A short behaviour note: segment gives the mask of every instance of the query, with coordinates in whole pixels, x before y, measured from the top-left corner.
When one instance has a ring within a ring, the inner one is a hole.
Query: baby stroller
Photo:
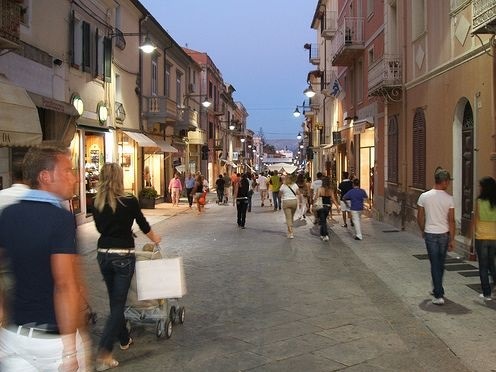
[[[173,324],[179,323],[183,324],[185,320],[185,308],[178,305],[178,299],[162,299],[139,301],[137,293],[136,275],[132,281],[124,314],[126,322],[126,326],[130,332],[132,328],[132,323],[149,324],[154,324],[157,338],[163,337],[170,338],[173,331]],[[159,246],[152,244],[145,244],[142,251],[136,250],[136,260],[150,260],[162,258]]]

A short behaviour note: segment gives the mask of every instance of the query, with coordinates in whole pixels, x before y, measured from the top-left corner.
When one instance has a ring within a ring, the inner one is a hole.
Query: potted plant
[[[155,202],[158,195],[157,191],[152,187],[144,187],[139,193],[139,201],[141,208],[146,209],[154,209],[155,207]]]

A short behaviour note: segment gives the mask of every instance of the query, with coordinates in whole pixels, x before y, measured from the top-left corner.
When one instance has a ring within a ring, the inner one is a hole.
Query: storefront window
[[[151,186],[155,188],[160,195],[163,195],[164,185],[164,153],[154,153],[149,151],[145,151],[144,164],[144,183],[150,182]]]
[[[124,191],[131,194],[137,195],[136,184],[135,186],[137,164],[136,163],[136,151],[135,142],[128,136],[124,133],[120,132],[118,135],[118,150],[119,162],[123,169]]]
[[[90,133],[85,133],[85,178],[86,200],[87,213],[92,213],[93,209],[93,201],[98,183],[100,170],[105,162],[104,134]]]

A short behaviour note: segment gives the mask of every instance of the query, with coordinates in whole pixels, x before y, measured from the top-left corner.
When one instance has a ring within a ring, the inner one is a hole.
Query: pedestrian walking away
[[[448,251],[454,250],[455,219],[454,218],[454,200],[452,196],[446,192],[451,179],[448,171],[439,167],[435,171],[434,176],[435,184],[432,189],[421,194],[417,202],[417,223],[423,235],[431,266],[431,273],[433,288],[432,294],[434,295],[433,303],[437,305],[443,305],[445,292],[443,286],[443,278],[445,266],[445,259]]]
[[[282,207],[281,202],[281,194],[279,193],[282,182],[281,178],[277,172],[274,172],[272,176],[270,177],[269,184],[271,185],[272,189],[273,202],[274,207],[274,211],[281,210]]]
[[[261,207],[264,207],[264,203],[266,198],[267,198],[267,190],[268,192],[267,183],[267,179],[263,173],[259,175],[257,179],[257,183],[259,188],[260,194],[261,203]]]
[[[76,179],[72,167],[70,153],[67,148],[53,144],[30,148],[23,160],[23,179],[31,189],[24,193],[16,203],[6,207],[0,216],[0,256],[2,261],[8,259],[14,283],[10,291],[10,298],[0,298],[0,305],[9,302],[9,313],[0,318],[0,370],[4,372],[25,371],[71,371],[91,369],[88,361],[91,349],[86,328],[85,313],[81,311],[85,306],[86,289],[81,280],[80,259],[76,246],[76,231],[72,213],[61,206],[62,201],[72,198]]]
[[[360,182],[358,178],[354,178],[353,181],[353,188],[343,195],[343,200],[346,204],[349,200],[350,205],[349,208],[351,215],[351,217],[355,231],[355,240],[362,240],[363,238],[361,228],[361,215],[364,208],[364,202],[367,198],[367,194],[364,190],[360,188]]]
[[[216,182],[217,202],[217,204],[221,204],[224,202],[225,182],[225,181],[222,175],[220,173]]]
[[[353,227],[353,223],[350,210],[348,206],[343,199],[344,195],[353,188],[353,184],[349,178],[349,173],[345,171],[342,174],[342,181],[339,183],[338,188],[340,195],[340,208],[342,213],[343,223],[342,227],[347,228],[347,216],[350,221]]]
[[[474,236],[474,243],[477,254],[482,292],[480,296],[487,301],[492,299],[492,292],[489,277],[491,278],[493,285],[496,283],[496,270],[495,263],[496,241],[496,180],[488,176],[479,180],[479,195],[476,201],[472,228]]]
[[[188,177],[185,180],[185,185],[187,196],[189,207],[191,210],[193,204],[194,196],[193,189],[195,185],[195,179],[192,173],[189,173]]]
[[[240,181],[235,183],[235,189],[237,213],[237,223],[239,228],[245,229],[246,220],[246,216],[248,205],[249,182],[246,174],[242,174]]]
[[[328,215],[333,203],[339,211],[339,205],[336,198],[334,190],[332,187],[330,178],[326,176],[322,178],[322,185],[317,192],[314,203],[319,221],[320,227],[320,238],[324,241],[329,241],[329,236],[328,232],[327,219]]]
[[[279,194],[279,198],[282,200],[285,217],[287,228],[287,237],[293,240],[294,236],[294,230],[293,226],[295,213],[298,206],[299,189],[295,182],[295,177],[290,174],[285,177],[284,184],[280,188]]]
[[[126,327],[124,313],[126,301],[132,278],[134,274],[136,260],[135,253],[135,246],[132,227],[135,220],[141,231],[155,244],[160,243],[161,239],[151,228],[140,208],[138,200],[134,196],[124,193],[123,170],[117,163],[105,163],[102,168],[100,174],[100,181],[97,187],[98,191],[94,203],[94,221],[100,236],[98,240],[97,259],[99,267],[107,288],[110,307],[110,313],[105,325],[98,347],[96,363],[96,370],[101,371],[118,366],[118,361],[114,359],[112,353],[115,341],[119,340],[121,350],[127,350],[133,342]]]

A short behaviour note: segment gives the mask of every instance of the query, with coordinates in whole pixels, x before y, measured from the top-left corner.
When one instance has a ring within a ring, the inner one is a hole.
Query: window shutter
[[[111,82],[111,77],[112,55],[112,42],[111,38],[105,37],[104,40],[104,73],[105,81],[107,82]]]
[[[399,178],[398,165],[398,158],[399,154],[398,147],[398,116],[394,115],[389,118],[388,129],[388,181],[398,183]]]
[[[71,46],[70,44],[71,56],[71,65],[75,65],[76,61],[75,60],[75,49],[76,45],[75,38],[75,16],[74,11],[71,12],[70,21],[70,25],[69,30],[70,34],[70,38]]]
[[[412,169],[413,173],[412,178],[413,187],[424,189],[425,187],[426,154],[425,143],[426,132],[425,123],[425,117],[424,112],[421,108],[417,108],[414,116],[413,125],[413,144]]]
[[[90,24],[84,21],[82,23],[82,30],[83,34],[82,45],[83,66],[83,70],[87,72],[90,72],[91,64],[91,52],[90,45],[91,47],[90,30]]]

